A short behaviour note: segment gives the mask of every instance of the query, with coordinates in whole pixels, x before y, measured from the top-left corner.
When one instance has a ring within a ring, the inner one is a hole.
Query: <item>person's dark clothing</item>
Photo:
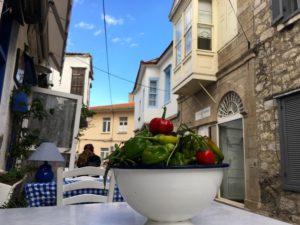
[[[98,156],[94,154],[93,156],[89,157],[87,164],[87,166],[92,166],[99,167],[101,164],[101,158]]]

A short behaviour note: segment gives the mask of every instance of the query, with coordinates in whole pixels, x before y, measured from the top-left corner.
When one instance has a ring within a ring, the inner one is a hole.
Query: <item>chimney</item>
[[[129,93],[128,97],[128,101],[129,103],[134,102],[134,97],[133,93]]]

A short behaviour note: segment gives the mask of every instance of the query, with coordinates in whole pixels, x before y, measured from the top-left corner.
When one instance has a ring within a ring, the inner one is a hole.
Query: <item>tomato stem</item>
[[[165,119],[166,113],[166,106],[163,107],[163,112],[162,119]]]

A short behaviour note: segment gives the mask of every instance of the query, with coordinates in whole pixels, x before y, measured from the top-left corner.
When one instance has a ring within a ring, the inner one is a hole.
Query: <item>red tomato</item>
[[[153,134],[163,134],[167,135],[172,133],[171,132],[173,131],[173,125],[171,121],[170,120],[166,120],[161,118],[155,118],[151,120],[149,126],[150,132]]]
[[[156,134],[163,134],[168,135],[172,133],[173,129],[173,125],[171,121],[166,119],[165,120],[166,111],[166,107],[163,108],[163,113],[162,118],[154,118],[150,121],[149,126],[150,132],[155,135]]]
[[[213,152],[209,149],[202,151],[198,151],[196,154],[196,158],[199,164],[214,164],[215,162],[215,156]]]

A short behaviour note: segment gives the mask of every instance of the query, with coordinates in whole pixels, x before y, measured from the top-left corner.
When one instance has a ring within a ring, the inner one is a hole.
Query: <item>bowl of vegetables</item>
[[[223,170],[230,165],[222,163],[224,157],[222,152],[214,142],[210,138],[201,136],[197,134],[186,126],[182,124],[175,133],[171,122],[166,120],[163,118],[155,118],[137,134],[132,138],[120,145],[107,157],[107,171],[113,168],[116,181],[121,193],[123,197],[130,206],[138,212],[148,218],[147,225],[172,224],[185,225],[192,224],[190,219],[211,203],[215,197],[220,186],[223,176]],[[153,121],[156,121],[155,126],[153,126]],[[169,127],[163,126],[167,123]]]

